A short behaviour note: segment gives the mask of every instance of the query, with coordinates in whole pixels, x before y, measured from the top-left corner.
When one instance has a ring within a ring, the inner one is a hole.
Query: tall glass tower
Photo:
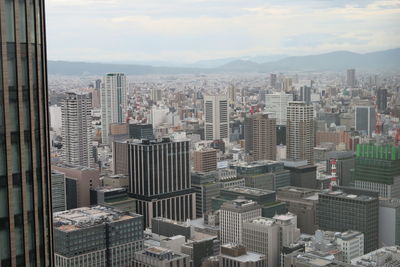
[[[49,159],[49,147],[47,93],[46,39],[45,34],[44,11],[44,0],[0,0],[0,98],[0,267],[35,266],[52,266],[53,261],[52,244],[52,228]]]

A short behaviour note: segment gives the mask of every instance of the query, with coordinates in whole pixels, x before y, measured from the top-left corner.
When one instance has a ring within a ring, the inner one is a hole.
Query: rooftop
[[[351,260],[351,263],[357,266],[373,267],[388,266],[400,266],[400,247],[398,246],[392,246],[390,247],[384,247],[377,250],[371,252],[355,259]]]
[[[225,188],[221,190],[227,191],[236,192],[238,193],[251,195],[262,196],[262,195],[274,193],[274,191],[267,190],[254,188],[250,187],[238,186],[239,187],[235,187]]]
[[[361,201],[366,201],[364,202],[371,201],[377,199],[377,198],[365,195],[361,195],[351,194],[346,193],[341,190],[338,190],[334,191],[325,191],[320,193],[320,195],[329,196],[345,199],[349,199]]]
[[[141,216],[133,213],[125,212],[110,208],[102,206],[95,206],[93,207],[86,207],[69,210],[65,211],[57,212],[53,214],[53,224],[55,229],[62,231],[69,232],[92,227],[106,223],[108,223],[126,220]]]

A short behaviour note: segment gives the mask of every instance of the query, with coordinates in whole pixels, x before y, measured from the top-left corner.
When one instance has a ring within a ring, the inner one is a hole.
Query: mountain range
[[[400,48],[393,49],[361,54],[347,51],[338,51],[316,55],[300,56],[290,56],[286,57],[281,55],[273,56],[246,58],[235,58],[201,61],[191,64],[175,66],[156,66],[141,64],[124,64],[102,63],[75,62],[69,61],[48,61],[48,71],[50,75],[102,75],[109,72],[123,72],[129,75],[160,74],[192,74],[209,73],[266,72],[301,71],[344,71],[350,68],[355,68],[360,71],[373,71],[377,72],[388,71],[400,71]]]

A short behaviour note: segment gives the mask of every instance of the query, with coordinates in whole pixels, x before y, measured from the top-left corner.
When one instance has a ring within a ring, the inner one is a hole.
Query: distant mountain
[[[197,73],[206,72],[206,70],[193,68],[171,67],[160,67],[147,65],[127,64],[94,63],[80,62],[56,61],[48,60],[48,73],[51,75],[102,75],[106,73],[113,72],[123,72],[129,75],[161,74],[174,74]]]
[[[343,71],[349,68],[355,68],[362,71],[400,71],[400,48],[361,54],[345,51],[339,51],[317,55],[301,56],[293,56],[273,61],[262,63],[258,63],[253,61],[260,61],[263,57],[257,57],[253,60],[235,59],[227,61],[227,59],[221,59],[213,61],[200,61],[196,63],[179,67],[168,67],[134,64],[118,64],[96,63],[57,61],[49,61],[48,66],[49,74],[74,75],[102,75],[108,72],[123,72],[129,75],[160,74],[188,74],[238,72],[260,72],[283,71]]]

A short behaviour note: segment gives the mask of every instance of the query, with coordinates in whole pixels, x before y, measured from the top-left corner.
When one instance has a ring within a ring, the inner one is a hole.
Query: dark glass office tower
[[[0,267],[35,266],[52,266],[53,260],[52,248],[51,199],[50,187],[48,127],[46,50],[45,24],[44,19],[44,0],[0,0],[0,52],[1,56],[0,67]]]

